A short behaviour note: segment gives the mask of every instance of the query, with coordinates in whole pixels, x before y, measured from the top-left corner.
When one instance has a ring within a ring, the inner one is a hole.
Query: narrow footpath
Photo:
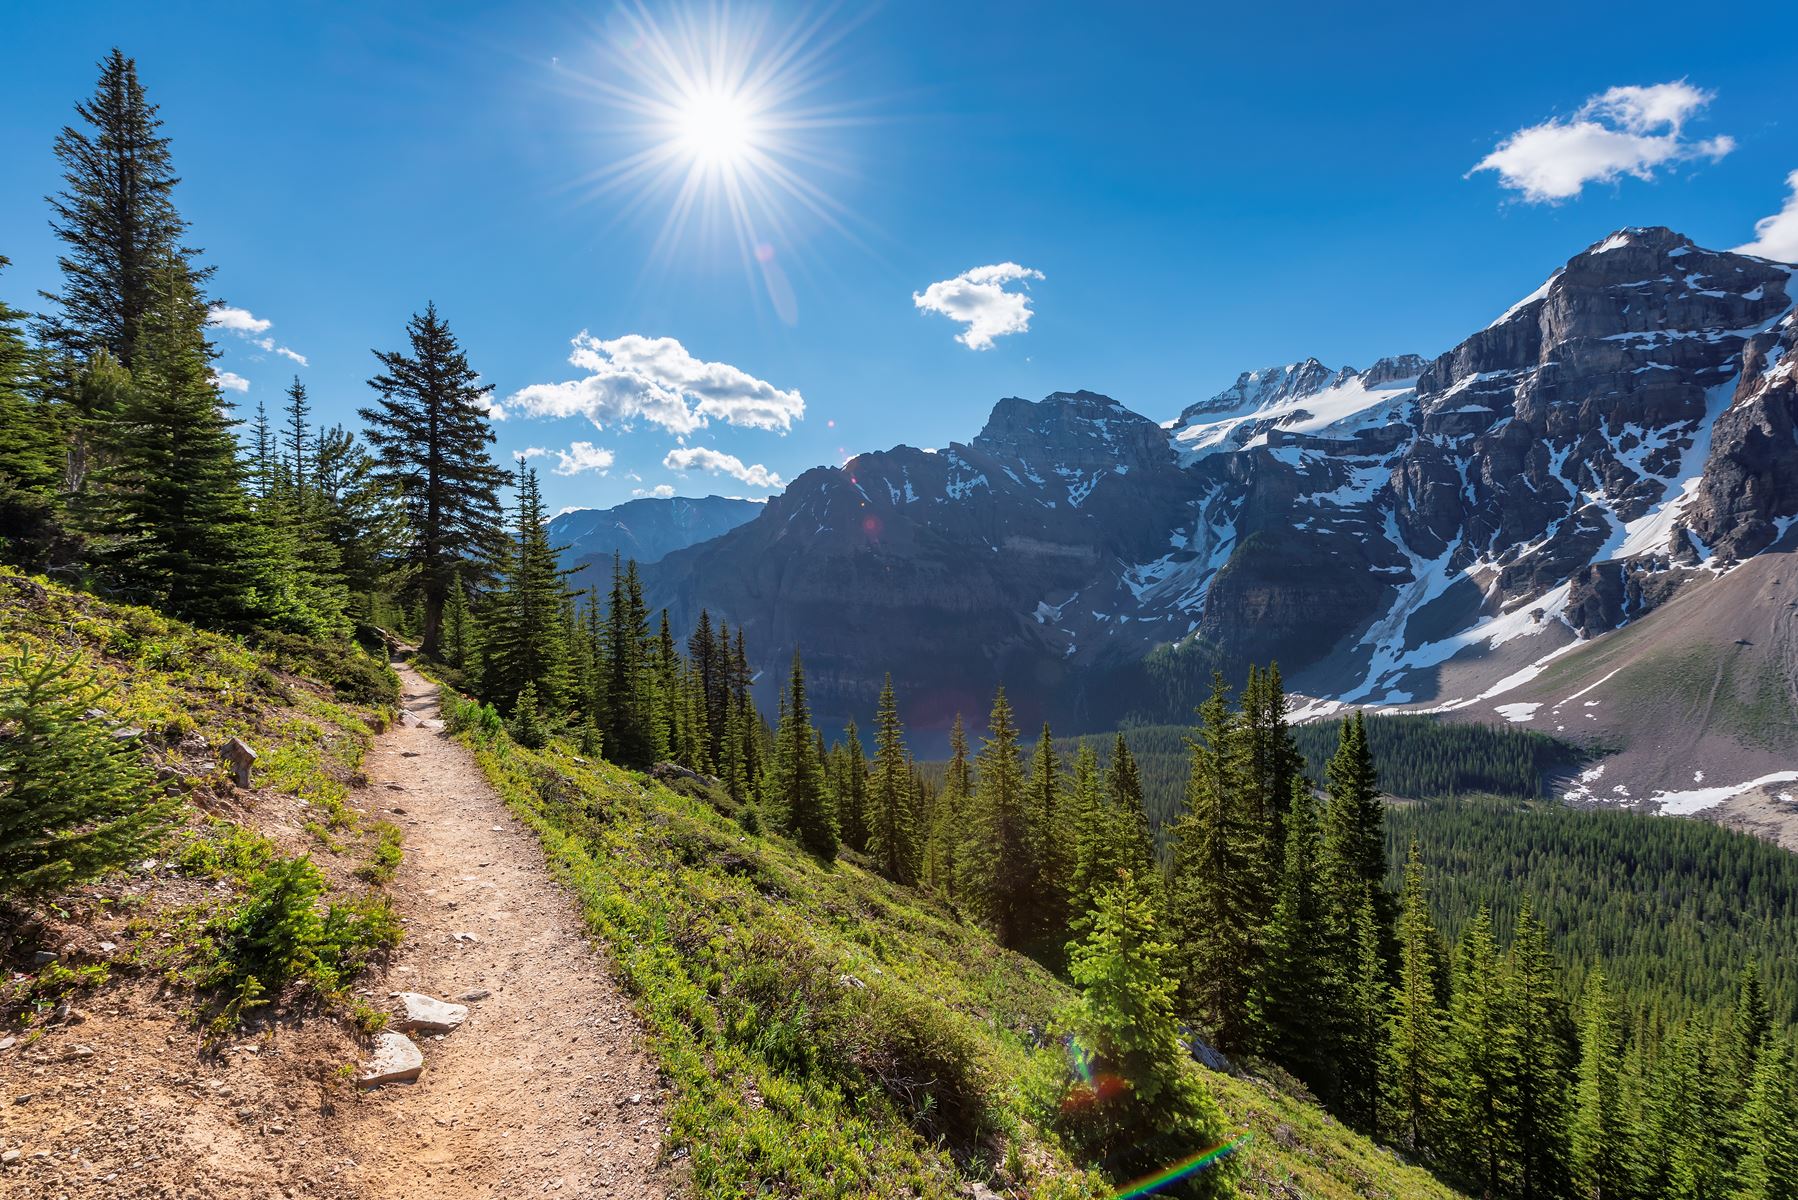
[[[403,828],[405,858],[391,886],[408,926],[406,940],[371,999],[385,1004],[387,991],[422,993],[469,1009],[463,1024],[446,1034],[414,1033],[425,1067],[415,1082],[379,1086],[339,1110],[362,1195],[385,1198],[430,1196],[435,1200],[546,1195],[660,1199],[675,1191],[671,1173],[657,1165],[664,1125],[662,1088],[634,1015],[580,922],[576,899],[550,875],[535,837],[509,813],[482,777],[470,751],[441,733],[436,688],[405,664],[398,664],[406,716],[379,739],[366,760],[368,809]]]

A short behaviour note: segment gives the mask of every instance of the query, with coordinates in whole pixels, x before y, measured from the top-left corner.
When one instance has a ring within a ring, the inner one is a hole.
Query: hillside
[[[669,1150],[692,1167],[694,1189],[706,1196],[968,1195],[961,1181],[986,1182],[1007,1196],[1105,1196],[1112,1191],[1071,1164],[1042,1129],[1042,1080],[1057,1070],[1063,1053],[1048,1033],[1073,993],[1034,961],[1009,951],[936,898],[876,876],[853,854],[827,866],[783,838],[746,832],[730,799],[695,781],[664,782],[553,748],[536,752],[470,727],[461,734],[510,805],[541,837],[559,876],[573,887],[653,1032],[652,1046],[672,1083]],[[1271,1082],[1205,1072],[1234,1129],[1251,1132],[1244,1194],[1271,1197],[1452,1197],[1455,1193]]]

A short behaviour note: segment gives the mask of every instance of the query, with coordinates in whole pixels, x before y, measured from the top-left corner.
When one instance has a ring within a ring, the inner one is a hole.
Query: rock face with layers
[[[647,569],[650,597],[688,627],[703,607],[744,629],[761,668],[782,668],[795,643],[804,650],[821,718],[867,717],[882,673],[893,670],[909,723],[928,728],[984,712],[993,684],[1006,681],[1060,722],[1100,729],[1126,715],[1184,719],[1190,696],[1170,693],[1172,712],[1145,709],[1150,658],[1196,680],[1210,667],[1276,658],[1315,693],[1361,702],[1428,698],[1440,664],[1456,655],[1596,636],[1645,614],[1700,572],[1714,573],[1774,545],[1798,515],[1798,368],[1792,266],[1702,248],[1666,228],[1624,229],[1588,247],[1497,320],[1434,359],[1401,354],[1360,370],[1307,361],[1249,373],[1162,426],[1090,391],[999,401],[978,437],[934,451],[901,446],[804,473],[754,521]]]

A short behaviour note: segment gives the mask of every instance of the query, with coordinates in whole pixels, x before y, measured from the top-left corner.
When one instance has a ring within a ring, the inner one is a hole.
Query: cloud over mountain
[[[1044,279],[1042,272],[1010,262],[971,268],[950,279],[932,283],[922,292],[913,294],[914,305],[921,311],[939,313],[967,327],[955,338],[970,349],[981,350],[992,348],[995,337],[1027,331],[1032,314],[1028,292],[1006,290],[1006,284]]]
[[[784,486],[780,477],[761,464],[746,465],[736,456],[706,447],[672,449],[663,459],[663,466],[668,469],[683,472],[697,469],[711,473],[727,475],[753,487],[774,489]]]

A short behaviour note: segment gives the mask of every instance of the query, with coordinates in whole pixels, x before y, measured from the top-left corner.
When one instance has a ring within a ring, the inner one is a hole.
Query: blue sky
[[[56,280],[43,196],[58,185],[50,143],[113,44],[133,56],[174,141],[180,201],[242,331],[217,331],[237,405],[273,404],[296,371],[327,418],[349,420],[370,397],[371,348],[398,348],[408,315],[434,299],[509,413],[497,427],[503,453],[536,449],[553,506],[614,504],[641,491],[767,495],[770,482],[861,450],[971,438],[997,398],[1090,387],[1161,420],[1248,370],[1305,357],[1361,366],[1386,353],[1436,353],[1483,325],[1589,242],[1624,224],[1668,224],[1713,247],[1742,245],[1789,201],[1798,148],[1789,46],[1669,4],[1510,6],[1502,12],[1433,4],[1339,17],[1330,6],[1087,5],[1014,2],[704,7],[508,4],[151,5],[95,2],[13,7],[0,56],[0,253],[12,258],[0,295],[23,308]],[[702,86],[702,132],[638,129],[621,96],[657,96],[654,31],[684,60],[736,54],[751,74],[788,43],[802,62],[742,110],[741,88]],[[757,205],[747,239],[702,218],[727,171],[772,178],[736,145],[745,137],[821,202]],[[627,181],[594,185],[628,155],[661,148],[679,171],[709,153],[693,219],[665,225],[672,193]],[[971,317],[976,326],[921,307],[915,295]],[[1769,235],[1798,242],[1794,213]],[[1470,171],[1501,147],[1503,170]]]

